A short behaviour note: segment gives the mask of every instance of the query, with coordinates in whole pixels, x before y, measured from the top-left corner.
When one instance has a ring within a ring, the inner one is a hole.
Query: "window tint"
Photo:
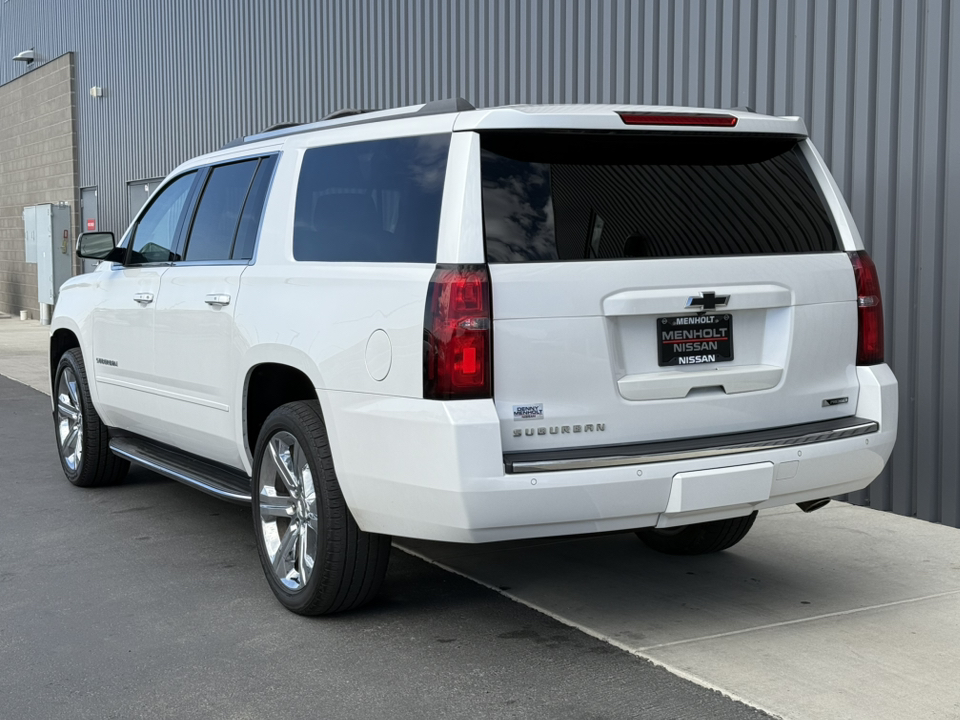
[[[233,258],[248,260],[252,258],[263,210],[264,203],[277,158],[276,156],[269,156],[261,160],[252,186],[247,197],[240,220],[234,245]]]
[[[639,136],[511,132],[483,134],[481,141],[482,196],[488,262],[513,262],[818,252],[838,250],[833,226],[795,138],[711,137],[688,135]]]
[[[294,238],[294,257],[299,261],[435,262],[441,200],[450,135],[433,135],[382,140],[309,149],[304,155],[297,193]]]
[[[176,261],[178,257],[173,251],[180,220],[196,175],[193,171],[179,177],[163,188],[136,225],[127,264],[134,264]]]
[[[259,162],[255,159],[214,167],[210,172],[200,199],[190,232],[185,255],[186,261],[210,261],[230,259],[240,216]]]

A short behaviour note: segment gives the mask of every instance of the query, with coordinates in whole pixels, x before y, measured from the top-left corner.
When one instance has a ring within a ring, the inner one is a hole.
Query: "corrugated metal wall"
[[[26,70],[7,58],[32,45],[43,60],[76,51],[81,186],[100,186],[101,227],[119,230],[125,223],[125,181],[164,174],[182,160],[279,121],[315,119],[339,107],[390,107],[460,94],[479,106],[524,102],[604,102],[681,104],[712,107],[748,105],[761,112],[802,115],[844,192],[881,273],[887,313],[888,356],[901,382],[900,440],[888,471],[854,501],[960,527],[960,292],[954,279],[960,275],[960,8],[946,0],[745,0],[607,1],[411,0],[128,2],[50,0],[10,0],[0,5],[0,83]],[[85,95],[93,84],[105,88],[102,99]]]

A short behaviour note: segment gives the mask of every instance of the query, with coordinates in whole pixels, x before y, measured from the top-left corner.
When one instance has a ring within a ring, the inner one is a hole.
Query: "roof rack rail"
[[[302,125],[302,122],[281,122],[270,126],[260,133],[265,133],[285,129]],[[227,149],[245,144],[246,142],[246,136],[242,136],[221,146],[221,150]]]
[[[320,121],[324,121],[366,113],[372,111],[368,110],[349,108],[343,108],[332,112],[322,117]]]
[[[357,115],[362,115],[379,111],[346,108],[335,111],[325,116],[318,122],[301,124],[291,123],[284,127],[275,126],[265,131],[240,138],[224,145],[221,149],[227,149],[248,143],[271,139],[270,134],[275,132],[284,137],[295,134],[338,128],[346,126],[429,115],[452,113],[475,110],[475,106],[463,98],[457,97],[427,102],[416,110],[409,111],[375,117],[359,117],[353,120],[337,122],[325,127],[320,124],[330,120],[339,120]],[[289,130],[293,127],[300,127],[300,130]]]
[[[282,129],[298,126],[304,124],[301,122],[280,122],[272,125],[262,132],[269,132]]]

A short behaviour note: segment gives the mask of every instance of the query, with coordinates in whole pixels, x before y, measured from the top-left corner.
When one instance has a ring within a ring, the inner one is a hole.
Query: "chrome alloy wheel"
[[[60,376],[57,392],[57,428],[60,452],[64,462],[71,472],[76,472],[82,460],[83,450],[83,418],[77,378],[74,372],[70,367],[66,367]]]
[[[316,493],[311,470],[306,455],[293,435],[281,430],[270,438],[263,454],[258,477],[259,514],[264,545],[276,578],[287,588],[294,591],[301,590],[308,582],[314,568],[318,546],[318,517]]]

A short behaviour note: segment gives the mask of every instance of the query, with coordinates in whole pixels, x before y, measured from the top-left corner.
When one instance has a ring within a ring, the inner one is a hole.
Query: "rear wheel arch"
[[[247,371],[244,383],[243,402],[243,435],[245,448],[252,461],[261,428],[269,415],[277,408],[291,402],[300,401],[319,400],[314,383],[304,371],[295,367],[284,363],[265,362],[253,366]]]

